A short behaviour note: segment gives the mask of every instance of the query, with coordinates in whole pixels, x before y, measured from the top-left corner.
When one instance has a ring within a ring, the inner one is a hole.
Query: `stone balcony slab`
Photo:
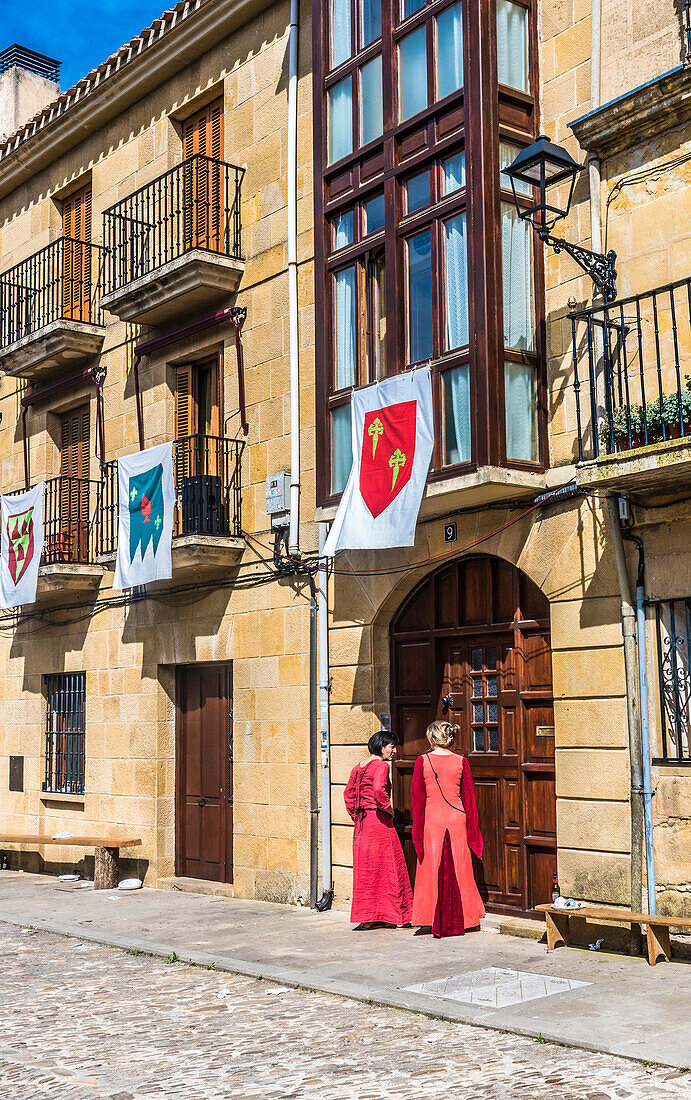
[[[65,371],[99,354],[105,337],[105,328],[101,326],[60,318],[0,349],[0,372],[13,376],[34,380]]]
[[[223,571],[239,563],[245,548],[245,542],[241,537],[195,534],[174,537],[172,545],[173,581],[188,579],[190,576]],[[98,557],[101,566],[114,568],[116,557],[115,551]],[[153,582],[167,585],[169,581]]]
[[[691,484],[691,438],[686,437],[652,444],[634,449],[601,456],[596,459],[582,463],[577,469],[577,484],[585,488],[596,488],[631,493],[649,500],[670,497],[685,489]]]
[[[38,575],[37,596],[37,601],[45,601],[57,597],[63,597],[67,595],[82,596],[96,592],[105,573],[103,566],[95,564],[83,563],[53,563],[40,566]]]
[[[238,288],[245,266],[244,261],[216,252],[199,249],[192,250],[104,295],[100,306],[124,321],[160,327],[175,318],[201,310],[208,311],[226,301]]]

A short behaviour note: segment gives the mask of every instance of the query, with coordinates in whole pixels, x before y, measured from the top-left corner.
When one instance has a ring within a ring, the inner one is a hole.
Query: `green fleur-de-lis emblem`
[[[374,460],[379,437],[383,434],[384,428],[381,420],[377,417],[369,426],[368,433],[372,439],[372,456]]]
[[[390,457],[389,460],[389,466],[393,472],[391,488],[393,492],[397,479],[400,467],[404,466],[406,462],[406,455],[398,447]]]
[[[136,488],[132,488],[132,489],[130,493],[130,498],[133,503],[136,498],[137,494],[137,492]]]

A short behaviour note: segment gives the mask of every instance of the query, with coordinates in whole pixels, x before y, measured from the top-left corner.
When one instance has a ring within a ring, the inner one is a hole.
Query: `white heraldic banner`
[[[117,553],[114,585],[115,589],[131,588],[151,581],[167,579],[172,576],[172,541],[175,501],[172,443],[166,443],[118,460],[118,479],[119,501]]]
[[[7,609],[35,602],[37,589],[38,572],[44,544],[43,509],[45,483],[41,482],[33,488],[20,494],[0,497],[0,517],[1,529],[0,552],[0,607]]]
[[[429,365],[352,392],[351,405],[353,464],[339,508],[324,548],[324,556],[333,556],[338,549],[371,549],[413,545],[418,514],[433,453],[434,435],[431,378]]]

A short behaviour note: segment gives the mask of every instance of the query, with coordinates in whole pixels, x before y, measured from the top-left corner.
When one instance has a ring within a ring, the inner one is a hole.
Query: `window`
[[[659,764],[680,762],[686,764],[691,763],[691,744],[689,731],[691,727],[691,598],[656,601],[652,604],[654,608],[660,719],[657,745],[659,756],[652,763]]]
[[[382,0],[361,0],[362,24],[361,23],[362,45],[366,46],[382,36]]]
[[[347,60],[351,56],[352,48],[351,17],[351,0],[330,0],[331,20],[331,66],[335,67]]]
[[[399,44],[399,120],[403,121],[427,108],[427,32],[424,26],[403,37]]]
[[[504,323],[504,343],[506,347],[533,351],[535,346],[534,329],[533,261],[532,254],[533,242],[532,227],[528,221],[520,218],[513,203],[503,202],[501,208],[501,223]]]
[[[335,408],[331,414],[331,493],[341,493],[345,488],[352,464],[351,407],[349,403]]]
[[[528,9],[510,0],[497,0],[497,66],[499,83],[515,88],[527,93],[529,89],[528,31]]]
[[[446,351],[467,345],[469,341],[468,314],[467,238],[465,212],[444,221],[445,250],[446,336]]]
[[[86,186],[67,198],[63,204],[63,255],[62,290],[63,316],[72,320],[91,322],[91,236],[92,194],[90,186]]]
[[[42,789],[48,792],[72,794],[83,794],[85,787],[85,672],[62,674],[51,674],[44,677],[46,697],[45,758],[45,771]]]
[[[429,205],[431,200],[430,185],[430,176],[429,169],[414,176],[406,182],[406,207],[408,214]]]
[[[461,88],[463,84],[463,41],[462,4],[458,2],[443,10],[436,19],[437,31],[437,98],[442,99]]]
[[[507,459],[517,461],[536,462],[538,458],[537,413],[537,372],[535,366],[514,362],[505,362],[505,414]]]
[[[454,465],[471,461],[470,398],[469,369],[467,365],[443,373],[443,391],[444,465]]]
[[[334,237],[333,244],[335,250],[351,245],[354,241],[354,214],[353,209],[340,214],[334,219],[333,226],[333,231]]]
[[[408,358],[411,363],[422,362],[431,358],[433,349],[432,272],[431,241],[431,231],[428,229],[406,240],[407,270]]]
[[[353,149],[352,118],[352,77],[348,76],[334,85],[328,92],[328,139],[329,159],[331,163],[335,162],[350,154]]]
[[[466,186],[465,171],[465,153],[460,151],[443,161],[442,165],[443,171],[443,195],[449,195]]]
[[[382,248],[368,259],[367,297],[366,310],[367,314],[366,333],[366,350],[368,370],[368,380],[379,380],[385,377],[386,357],[385,267],[385,255]]]
[[[363,204],[364,220],[364,231],[366,235],[372,234],[384,228],[385,220],[385,212],[384,195],[380,194]]]
[[[383,126],[382,73],[382,59],[380,54],[360,68],[360,144],[364,145],[382,135]]]
[[[428,0],[402,0],[402,18],[407,18],[425,6]]]
[[[186,120],[183,125],[183,153],[185,161],[189,161],[184,170],[184,237],[186,247],[198,247],[219,252],[225,251],[226,229],[224,214],[224,195],[223,174],[217,162],[223,160],[224,146],[224,104],[222,98],[215,101]]]
[[[335,385],[337,390],[351,387],[357,384],[356,336],[357,332],[356,318],[357,302],[356,279],[356,268],[354,265],[335,273]]]

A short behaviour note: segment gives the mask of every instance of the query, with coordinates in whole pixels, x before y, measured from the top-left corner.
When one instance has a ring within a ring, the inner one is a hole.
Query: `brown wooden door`
[[[185,244],[187,248],[201,248],[217,251],[224,251],[225,236],[223,195],[224,191],[224,170],[222,166],[224,125],[223,100],[219,99],[185,121],[183,128],[183,153],[185,160],[196,157],[186,168],[184,175],[185,197]]]
[[[556,811],[549,605],[541,592],[511,565],[486,557],[463,560],[427,578],[407,600],[392,623],[391,661],[393,727],[403,741],[394,769],[394,797],[399,827],[409,868],[414,871],[415,861],[410,834],[410,781],[416,756],[428,749],[424,728],[435,718],[444,718],[461,726],[459,750],[468,757],[473,773],[485,848],[482,862],[475,861],[476,877],[487,908],[511,912],[531,912],[540,901],[549,900],[552,876],[556,869]]]
[[[88,185],[66,199],[63,204],[63,286],[62,291],[63,317],[89,323],[91,319],[91,285],[92,281],[90,244],[91,238],[91,222],[92,200],[91,189]]]
[[[232,835],[233,825],[232,802],[232,681],[230,664],[182,667],[177,672],[176,840],[176,875],[232,883]]]
[[[59,508],[57,523],[49,496],[46,560],[53,562],[78,562],[88,560],[90,444],[90,408],[87,404],[62,415],[60,427],[60,463]]]

